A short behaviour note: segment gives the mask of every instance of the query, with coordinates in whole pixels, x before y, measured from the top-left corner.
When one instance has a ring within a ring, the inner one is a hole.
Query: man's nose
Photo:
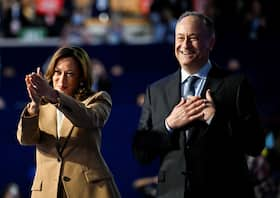
[[[190,38],[186,37],[186,40],[185,38],[183,46],[186,48],[188,48],[192,46],[192,44]]]

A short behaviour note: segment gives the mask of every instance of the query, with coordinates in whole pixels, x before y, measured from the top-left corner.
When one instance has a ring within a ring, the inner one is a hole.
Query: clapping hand
[[[40,69],[38,66],[36,74],[35,72],[33,72],[31,73],[26,75],[25,78],[26,87],[28,92],[29,98],[30,96],[31,102],[34,104],[38,104],[39,106],[40,101],[40,97],[38,93],[37,92],[37,86],[32,82],[35,75],[41,75],[40,73]]]
[[[39,67],[38,67],[35,74],[35,72],[29,73],[31,74],[26,75],[25,80],[26,85],[29,97],[31,100],[31,102],[28,109],[29,114],[33,115],[37,113],[38,113],[40,103],[43,96],[47,97],[47,98],[53,95],[54,89],[50,86],[45,78],[44,78],[42,73]]]
[[[43,76],[42,71],[41,73],[39,66],[36,73],[32,73],[30,79],[32,87],[35,89],[36,93],[40,98],[43,97],[43,96],[48,98],[53,92],[54,91],[52,87],[51,87],[47,81]]]

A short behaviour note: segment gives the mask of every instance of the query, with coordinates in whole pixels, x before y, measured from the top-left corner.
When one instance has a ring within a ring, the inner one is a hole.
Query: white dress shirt
[[[64,116],[64,115],[61,111],[57,109],[56,111],[57,117],[57,134],[58,140],[61,136],[60,132],[62,124],[62,123]]]

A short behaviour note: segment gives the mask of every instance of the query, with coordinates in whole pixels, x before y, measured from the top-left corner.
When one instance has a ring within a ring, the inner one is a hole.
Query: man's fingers
[[[205,99],[195,99],[197,100],[187,101],[188,102],[184,105],[187,110],[190,110],[195,108],[201,105],[202,104],[206,104],[207,100]]]
[[[205,107],[206,104],[204,102],[202,103],[201,104],[189,109],[187,112],[188,115],[191,116],[196,114],[202,112]]]
[[[204,115],[204,112],[199,112],[201,113],[195,114],[189,117],[189,121],[191,121],[199,119],[203,119]]]
[[[213,102],[213,100],[211,96],[210,90],[209,88],[206,92],[206,99],[211,102]]]
[[[183,105],[186,101],[186,98],[185,100],[182,96],[180,102],[175,106],[178,107],[179,107]]]

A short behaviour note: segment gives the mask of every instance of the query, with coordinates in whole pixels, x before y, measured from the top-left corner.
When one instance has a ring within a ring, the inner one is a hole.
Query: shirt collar
[[[207,76],[209,71],[210,70],[212,66],[210,61],[208,60],[206,64],[202,67],[200,69],[197,73],[192,74],[192,75],[197,76],[200,78],[205,79],[206,79]],[[191,74],[186,71],[183,69],[181,69],[181,83],[183,83]]]

